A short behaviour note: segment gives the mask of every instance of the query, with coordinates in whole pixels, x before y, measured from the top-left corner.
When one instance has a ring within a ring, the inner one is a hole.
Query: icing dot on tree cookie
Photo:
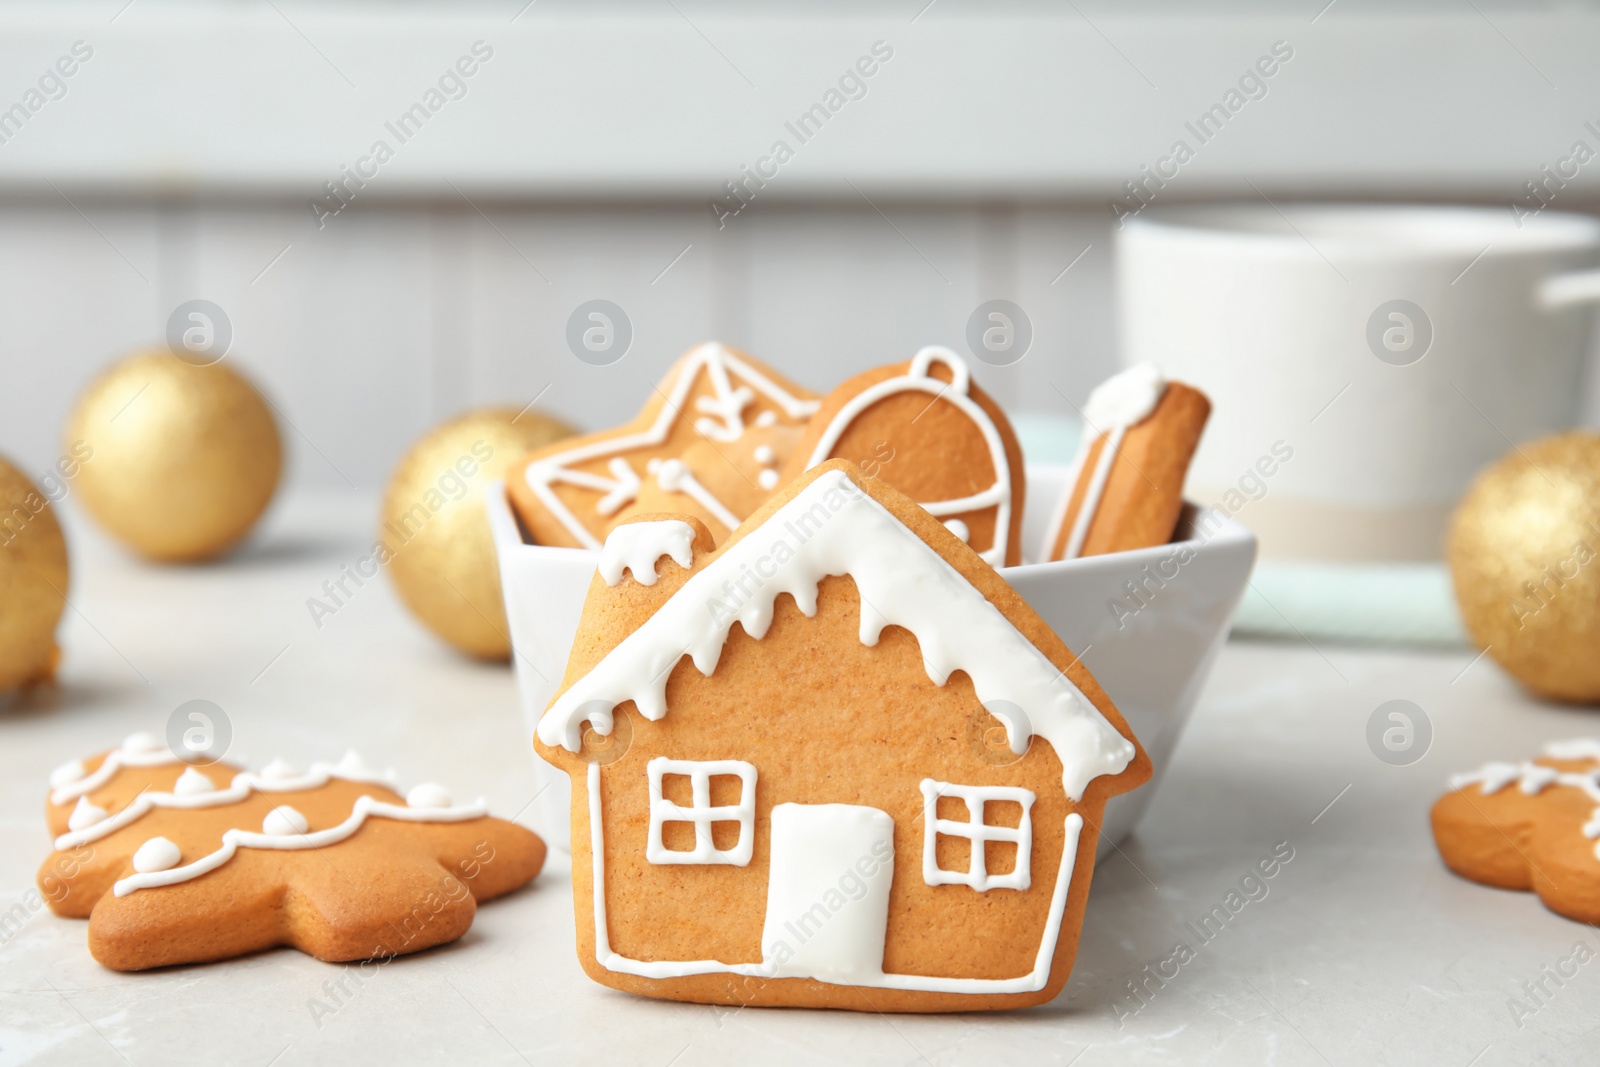
[[[175,867],[181,858],[181,852],[176,844],[164,837],[155,837],[147,841],[135,852],[132,862],[135,871],[139,873],[151,873],[165,871]]]
[[[173,794],[180,796],[192,796],[211,792],[215,790],[215,785],[209,777],[190,766],[182,774],[173,786]]]
[[[304,815],[291,806],[281,805],[268,813],[262,824],[262,832],[270,836],[288,836],[304,834],[309,830],[309,824]]]
[[[87,797],[80,797],[76,806],[68,821],[69,830],[76,831],[81,830],[94,825],[104,820],[108,813],[102,808],[90,802]]]
[[[161,740],[151,733],[141,731],[129,735],[124,741],[122,747],[122,751],[133,754],[147,754],[157,752],[163,747]]]
[[[295,777],[294,767],[281,759],[274,759],[261,770],[261,778],[269,780],[281,780]]]
[[[56,768],[50,775],[48,781],[52,788],[58,788],[80,780],[85,776],[87,772],[82,760],[72,760]]]
[[[414,808],[440,809],[451,807],[453,797],[447,788],[436,783],[422,783],[409,790],[405,798],[408,806]]]

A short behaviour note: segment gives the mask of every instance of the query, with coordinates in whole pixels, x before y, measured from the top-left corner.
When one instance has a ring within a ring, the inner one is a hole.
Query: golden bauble
[[[271,407],[249,381],[223,364],[195,366],[163,350],[151,350],[123,359],[93,381],[77,403],[65,433],[69,452],[81,442],[93,450],[77,481],[85,508],[105,529],[143,555],[163,561],[188,561],[217,556],[245,536],[266,508],[278,483],[282,462],[282,445]]]
[[[431,430],[406,453],[392,475],[384,499],[379,537],[389,556],[388,569],[403,602],[433,632],[465,653],[488,659],[504,659],[511,653],[495,551],[482,494],[487,485],[504,477],[512,463],[530,451],[574,433],[567,425],[531,410],[485,408],[463,414]]]
[[[1523,684],[1541,696],[1568,702],[1600,703],[1600,433],[1572,432],[1539,440],[1515,450],[1479,475],[1456,509],[1449,532],[1448,556],[1461,613],[1473,640]]]
[[[69,570],[63,533],[47,498],[16,468],[0,457],[0,693],[51,678],[59,655],[53,636],[65,604]]]

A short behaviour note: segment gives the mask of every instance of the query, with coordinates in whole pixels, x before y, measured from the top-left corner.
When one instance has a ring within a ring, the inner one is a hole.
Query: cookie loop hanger
[[[922,378],[931,378],[930,370],[933,363],[938,361],[950,369],[952,376],[950,388],[963,395],[968,394],[970,387],[970,371],[965,361],[950,349],[943,346],[926,346],[917,352],[910,364],[905,377]]]

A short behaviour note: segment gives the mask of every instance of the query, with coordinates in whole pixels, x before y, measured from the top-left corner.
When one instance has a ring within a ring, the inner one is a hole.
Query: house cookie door
[[[770,820],[770,858],[768,900],[762,938],[765,968],[776,977],[807,977],[838,984],[863,984],[881,976],[893,863],[893,820],[886,812],[872,807],[840,804],[809,805],[786,803],[773,807]]]

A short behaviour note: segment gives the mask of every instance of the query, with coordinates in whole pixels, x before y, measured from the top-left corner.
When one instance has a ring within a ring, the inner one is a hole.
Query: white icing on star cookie
[[[758,396],[774,406],[755,416],[755,426],[774,425],[778,410],[797,425],[816,411],[820,402],[796,397],[719,343],[700,344],[687,355],[653,423],[647,430],[588,442],[530,463],[522,473],[530,492],[580,546],[599,550],[602,542],[553,491],[552,486],[564,483],[602,493],[595,510],[602,517],[610,517],[637,497],[641,475],[621,452],[660,445],[670,438],[680,419],[689,417],[684,408],[702,370],[711,384],[713,396],[696,398],[694,428],[701,436],[723,442],[737,440],[745,431],[745,412]],[[608,477],[573,466],[608,456]]]

